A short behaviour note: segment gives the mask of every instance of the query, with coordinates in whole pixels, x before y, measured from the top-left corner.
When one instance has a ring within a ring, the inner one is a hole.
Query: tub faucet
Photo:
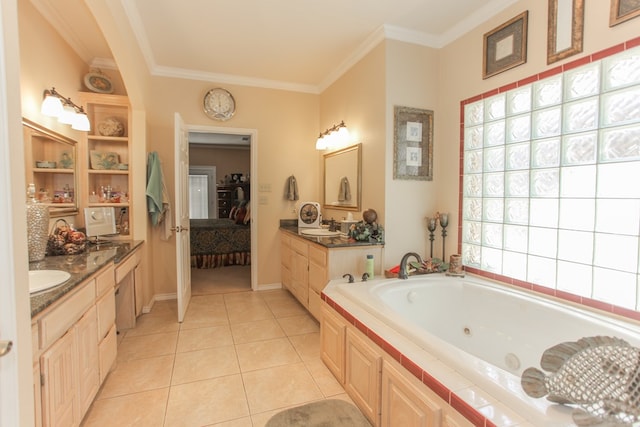
[[[401,279],[408,279],[407,266],[408,260],[411,256],[415,257],[418,262],[422,264],[422,260],[420,255],[414,252],[409,252],[404,255],[401,260],[399,268],[398,277]]]

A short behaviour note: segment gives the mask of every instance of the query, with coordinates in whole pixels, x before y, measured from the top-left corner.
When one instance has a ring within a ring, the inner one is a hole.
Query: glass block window
[[[461,250],[464,264],[479,270],[592,299],[637,311],[640,307],[640,46],[550,77],[466,104],[464,110]]]

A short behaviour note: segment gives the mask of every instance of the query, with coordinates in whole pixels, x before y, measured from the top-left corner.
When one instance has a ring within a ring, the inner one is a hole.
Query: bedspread
[[[234,265],[250,265],[250,225],[239,225],[229,219],[192,219],[190,223],[191,255],[191,268],[213,268]]]

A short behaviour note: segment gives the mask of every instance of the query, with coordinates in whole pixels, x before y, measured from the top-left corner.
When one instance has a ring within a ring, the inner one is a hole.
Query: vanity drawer
[[[93,279],[79,286],[82,287],[67,300],[59,304],[56,308],[39,320],[39,339],[40,349],[44,349],[50,346],[53,342],[66,333],[67,330],[81,318],[84,314],[95,302],[95,279]]]
[[[326,249],[320,248],[313,245],[309,245],[308,254],[309,260],[314,263],[320,266],[325,267],[327,264],[327,253]]]
[[[100,340],[107,334],[110,328],[114,325],[116,316],[115,295],[115,289],[112,287],[109,291],[96,302],[98,329],[98,336]]]
[[[105,294],[110,288],[113,289],[115,285],[114,274],[115,268],[113,264],[110,264],[109,267],[96,276],[96,296],[99,297]]]
[[[294,239],[291,239],[291,247],[293,250],[306,257],[308,253],[308,246],[307,242],[301,240],[296,238],[292,238]]]
[[[135,250],[133,254],[119,264],[115,271],[115,279],[116,283],[120,283],[140,262],[141,256],[140,250]]]

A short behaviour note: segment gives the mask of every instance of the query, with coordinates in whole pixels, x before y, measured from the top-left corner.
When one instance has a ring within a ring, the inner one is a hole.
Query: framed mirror
[[[35,183],[36,191],[36,198],[41,202],[49,206],[49,211],[51,217],[78,214],[77,193],[77,142],[70,138],[47,129],[38,124],[27,119],[23,119],[23,130],[25,149],[25,162],[26,184]]]
[[[324,208],[359,211],[361,208],[361,187],[362,183],[361,168],[361,143],[333,152],[324,155]]]

